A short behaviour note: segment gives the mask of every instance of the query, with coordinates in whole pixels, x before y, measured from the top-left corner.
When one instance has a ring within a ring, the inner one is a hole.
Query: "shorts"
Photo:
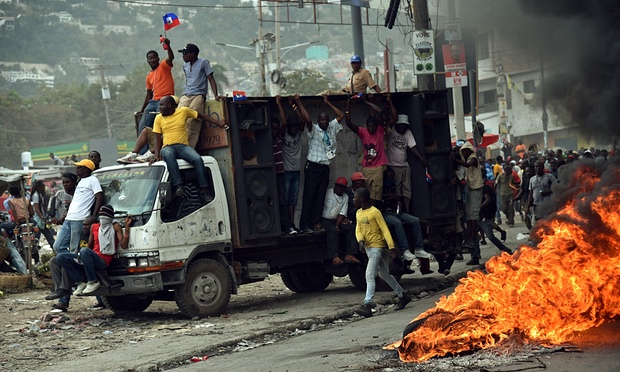
[[[183,95],[180,99],[178,107],[187,107],[196,111],[200,113],[204,113],[205,109],[205,96],[202,95],[188,96]],[[188,119],[187,124],[188,142],[191,147],[195,148],[198,142],[200,137],[200,133],[203,126],[202,120],[198,119]]]
[[[401,196],[405,198],[411,199],[411,171],[409,166],[388,166],[389,169],[393,170],[395,175],[396,191],[397,195]]]
[[[466,220],[470,221],[471,220],[479,220],[480,210],[482,202],[483,192],[483,188],[473,190],[469,188],[467,192],[466,211]]]
[[[362,171],[365,177],[367,177],[366,186],[370,193],[370,198],[374,200],[382,200],[383,178],[383,174],[387,166],[383,165],[384,166],[372,167],[362,167]]]

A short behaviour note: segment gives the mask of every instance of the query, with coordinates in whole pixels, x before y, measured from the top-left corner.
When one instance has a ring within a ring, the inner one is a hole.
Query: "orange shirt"
[[[526,152],[526,148],[525,144],[520,144],[516,146],[515,150],[517,154],[521,154]]]
[[[146,90],[153,90],[153,100],[160,100],[163,96],[174,95],[174,82],[171,71],[172,67],[168,64],[166,59],[160,63],[156,69],[151,71],[146,77]]]

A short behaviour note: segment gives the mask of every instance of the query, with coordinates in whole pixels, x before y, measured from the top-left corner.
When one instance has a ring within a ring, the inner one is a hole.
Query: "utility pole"
[[[416,30],[426,30],[431,29],[429,13],[428,6],[428,0],[414,0],[414,22]],[[435,83],[434,85],[433,75],[417,75],[418,90],[423,91],[431,91],[435,89]]]
[[[543,136],[543,145],[545,150],[549,149],[548,148],[548,114],[546,108],[546,99],[544,85],[545,80],[544,79],[544,56],[542,48],[540,51],[540,58],[541,80],[540,86],[541,96],[542,114]]]
[[[350,5],[351,11],[352,30],[354,53],[355,55],[359,55],[363,65],[364,63],[364,55],[363,36],[361,16],[361,7]]]
[[[106,119],[107,127],[108,138],[112,138],[112,131],[109,113],[108,102],[110,98],[110,92],[104,77],[104,69],[107,68],[103,65],[99,65],[95,70],[99,70],[100,75],[101,85],[102,98],[104,103],[104,107]]]
[[[280,27],[280,7],[278,2],[275,9],[275,33],[276,65],[275,69],[279,74],[281,71],[281,50]],[[275,85],[275,95],[280,95],[281,91],[281,86],[278,81]]]
[[[454,123],[456,130],[456,136],[457,140],[459,139],[466,140],[466,135],[464,117],[464,108],[462,86],[454,86],[452,89],[453,104],[454,112]],[[449,20],[452,21],[456,20],[456,4],[455,0],[448,0],[448,12]],[[450,41],[450,43],[457,43],[460,41]]]

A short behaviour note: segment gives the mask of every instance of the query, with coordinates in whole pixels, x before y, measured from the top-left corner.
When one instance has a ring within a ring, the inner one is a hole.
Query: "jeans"
[[[17,249],[13,243],[10,239],[6,239],[6,245],[10,252],[9,258],[9,262],[13,264],[18,273],[25,275],[28,274],[27,266],[25,262],[17,250]]]
[[[414,241],[414,250],[424,249],[423,239],[421,227],[419,219],[412,215],[406,213],[402,213],[398,216],[391,213],[384,213],[383,216],[387,225],[394,233],[394,238],[402,253],[403,252],[409,249],[409,245],[407,235],[404,226],[406,226],[410,229],[411,235]]]
[[[153,128],[155,118],[157,114],[150,114],[150,112],[157,112],[159,109],[159,101],[155,100],[150,100],[144,110],[139,124],[138,129],[137,138],[145,127]],[[139,150],[139,154],[144,154],[148,149],[148,144]]]
[[[97,281],[96,271],[104,270],[107,266],[105,261],[96,253],[92,250],[88,248],[82,248],[79,254],[81,262],[82,261],[86,276],[89,283],[92,283]]]
[[[479,230],[483,232],[496,247],[503,251],[507,252],[511,254],[513,252],[498,239],[494,236],[493,229],[493,221],[488,219],[482,219],[478,221],[478,226]]]
[[[76,261],[78,254],[65,252],[57,254],[56,259],[57,263],[63,268],[70,279],[74,283],[80,283],[84,282],[85,276],[84,270],[83,266],[77,263]]]
[[[177,159],[181,159],[185,160],[193,165],[198,179],[199,186],[201,189],[209,186],[207,179],[203,161],[199,154],[190,146],[182,144],[174,144],[163,147],[160,152],[163,159],[167,164],[170,177],[172,183],[174,187],[181,185],[183,182],[177,161]]]
[[[396,292],[399,298],[403,297],[404,290],[389,272],[389,253],[387,248],[367,248],[366,252],[368,256],[368,261],[365,274],[367,286],[366,293],[363,303],[369,305],[373,302],[376,284],[375,279],[377,274]]]
[[[53,246],[54,251],[58,254],[63,253],[73,252],[77,252],[81,238],[83,230],[83,221],[79,220],[65,220],[57,234],[57,238]]]
[[[288,206],[285,198],[284,183],[284,172],[279,172],[281,173],[276,173],[277,188],[278,194],[278,199],[280,219],[281,229],[283,233],[288,233],[288,229],[295,226],[289,221]]]
[[[44,220],[41,219],[36,215],[35,214],[34,219],[36,223],[39,228],[40,233],[45,237],[48,243],[52,248],[54,245],[55,241],[52,230],[47,228]]]
[[[300,176],[300,171],[285,171],[283,179],[284,183],[284,199],[287,205],[291,205],[295,206],[297,203],[299,190]]]

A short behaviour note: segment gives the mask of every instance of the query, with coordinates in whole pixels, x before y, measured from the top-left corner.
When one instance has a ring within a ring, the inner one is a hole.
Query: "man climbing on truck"
[[[154,142],[154,151],[155,159],[160,160],[163,158],[167,165],[173,187],[177,196],[183,196],[184,192],[183,186],[183,182],[177,162],[177,158],[185,160],[193,165],[197,174],[202,197],[206,199],[212,198],[209,193],[209,186],[207,181],[206,174],[202,159],[195,149],[189,146],[187,128],[186,123],[188,118],[199,118],[202,120],[224,128],[225,124],[224,121],[217,121],[209,116],[186,107],[178,107],[178,101],[172,96],[165,96],[160,101],[160,113],[155,119],[153,131],[155,135]]]

